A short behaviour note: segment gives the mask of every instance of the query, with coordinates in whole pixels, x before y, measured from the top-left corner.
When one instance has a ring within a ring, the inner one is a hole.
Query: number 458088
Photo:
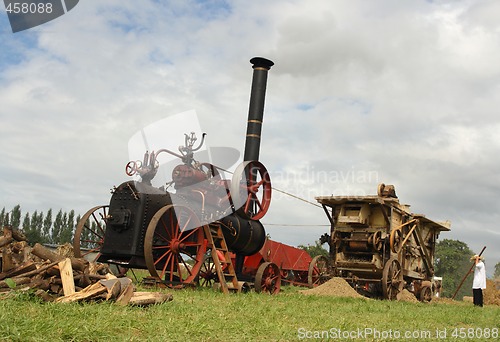
[[[20,13],[25,14],[32,13],[30,14],[40,13],[38,14],[47,13],[52,13],[53,9],[52,3],[40,3],[30,2],[32,3],[24,2],[16,3],[9,3],[6,8],[6,12],[9,13],[19,14]]]

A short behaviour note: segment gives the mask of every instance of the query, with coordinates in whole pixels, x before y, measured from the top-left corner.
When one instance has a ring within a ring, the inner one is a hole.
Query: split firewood
[[[108,293],[107,294],[105,298],[105,300],[115,299],[120,295],[121,291],[121,283],[119,279],[115,278],[116,279],[112,279],[100,280],[99,283],[106,287]]]
[[[125,285],[122,282],[122,290],[116,301],[117,304],[122,305],[127,305],[130,301],[134,294],[135,288],[130,278],[119,278],[122,279],[127,279],[131,281],[129,283]]]
[[[61,297],[56,299],[56,302],[64,303],[68,303],[72,302],[79,301],[94,297],[101,294],[106,292],[107,288],[98,282],[94,284],[89,286],[81,291],[75,293],[70,295]]]
[[[74,294],[75,292],[75,285],[73,277],[73,271],[70,258],[66,258],[58,263],[64,294],[65,296]]]

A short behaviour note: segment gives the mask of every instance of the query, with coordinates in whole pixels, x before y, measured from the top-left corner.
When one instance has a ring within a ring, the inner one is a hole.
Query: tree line
[[[58,245],[72,242],[77,223],[80,219],[80,215],[75,216],[74,210],[67,212],[60,210],[54,215],[52,208],[45,212],[40,211],[36,211],[31,214],[28,212],[23,215],[20,205],[16,205],[12,210],[7,211],[4,206],[0,213],[0,226],[9,225],[14,228],[19,229],[25,234],[30,245],[37,243],[46,244],[56,244]]]

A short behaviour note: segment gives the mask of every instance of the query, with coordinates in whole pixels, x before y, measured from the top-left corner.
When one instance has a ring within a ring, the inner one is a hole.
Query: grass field
[[[0,341],[143,341],[272,341],[321,340],[381,340],[434,340],[438,331],[442,340],[485,340],[494,341],[499,340],[500,318],[500,306],[478,308],[466,303],[413,303],[333,297],[305,296],[297,292],[302,288],[286,287],[279,295],[273,296],[253,293],[224,295],[209,289],[183,290],[173,291],[174,301],[146,308],[134,307],[121,307],[109,302],[86,304],[67,304],[43,303],[25,294],[12,296],[0,301]]]

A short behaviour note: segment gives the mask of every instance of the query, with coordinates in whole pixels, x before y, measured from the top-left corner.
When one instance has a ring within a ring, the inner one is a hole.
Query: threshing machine
[[[320,241],[330,245],[330,263],[329,268],[332,275],[344,278],[359,292],[370,297],[398,298],[405,287],[416,295],[422,301],[430,301],[433,295],[432,284],[434,273],[434,262],[435,244],[440,232],[450,230],[449,222],[439,223],[420,215],[411,213],[408,205],[400,204],[393,185],[379,184],[377,196],[348,197],[338,196],[315,197],[322,206],[331,224],[330,234],[325,234]],[[323,273],[328,274],[327,267]]]

